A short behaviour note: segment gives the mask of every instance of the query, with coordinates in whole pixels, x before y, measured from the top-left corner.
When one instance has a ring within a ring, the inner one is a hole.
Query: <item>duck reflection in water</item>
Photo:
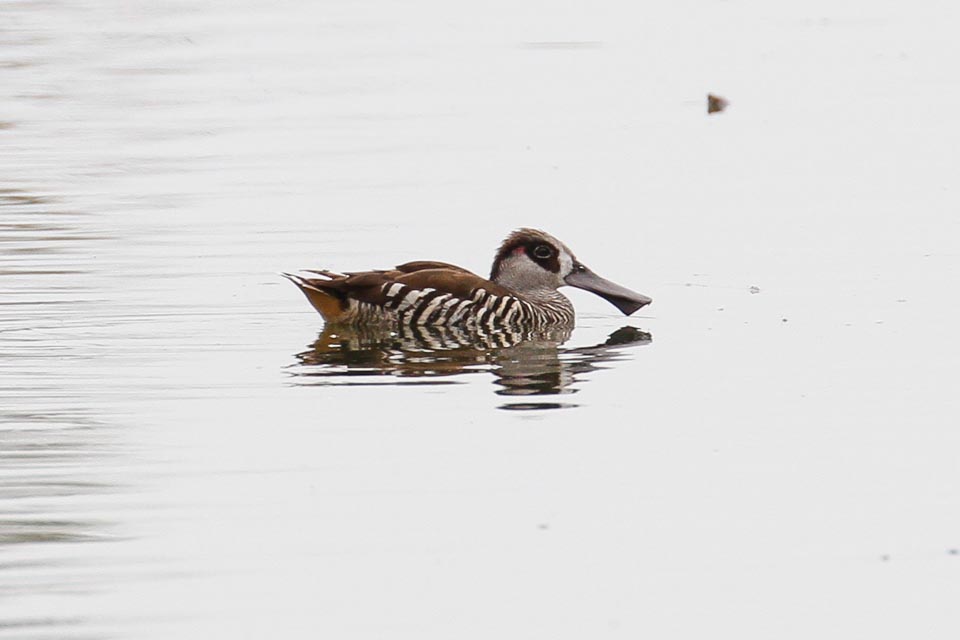
[[[393,328],[327,326],[310,348],[296,355],[298,363],[294,368],[294,375],[303,379],[299,384],[371,384],[350,378],[361,376],[389,376],[397,378],[389,384],[455,384],[456,380],[442,379],[468,373],[489,372],[496,376],[497,395],[523,397],[568,394],[578,391],[572,386],[582,375],[604,368],[604,364],[626,358],[625,349],[651,343],[651,334],[628,325],[615,331],[602,343],[586,347],[563,348],[572,333],[570,328],[562,327],[528,331],[504,329],[486,332],[452,327],[424,326],[401,326]],[[555,402],[514,402],[500,407],[512,410],[563,408],[577,405]]]

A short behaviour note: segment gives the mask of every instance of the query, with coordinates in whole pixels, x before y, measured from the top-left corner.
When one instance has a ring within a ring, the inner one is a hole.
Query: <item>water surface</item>
[[[960,349],[953,323],[960,272],[956,181],[959,92],[946,60],[957,59],[957,11],[950,5],[818,3],[778,7],[735,2],[657,7],[415,3],[7,2],[0,14],[0,638],[473,637],[954,637],[960,537],[956,371]],[[519,226],[540,226],[562,239],[596,272],[655,298],[655,304],[626,320],[602,300],[574,290],[578,324],[569,336],[495,336],[480,342],[445,333],[332,333],[279,272],[303,268],[368,269],[419,259],[446,260],[485,274],[499,240]],[[730,99],[727,112],[705,115],[708,90]]]

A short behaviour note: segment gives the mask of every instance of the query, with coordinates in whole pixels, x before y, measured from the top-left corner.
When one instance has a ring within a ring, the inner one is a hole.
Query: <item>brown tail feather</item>
[[[325,290],[298,276],[292,274],[284,273],[282,275],[295,284],[304,294],[313,307],[319,312],[326,322],[336,323],[346,309],[342,296],[338,296],[335,291]]]

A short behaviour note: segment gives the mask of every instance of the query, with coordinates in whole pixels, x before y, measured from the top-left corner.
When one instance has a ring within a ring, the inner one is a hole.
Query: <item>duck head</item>
[[[516,231],[506,238],[499,248],[493,263],[490,279],[500,285],[534,299],[553,293],[562,286],[571,286],[592,292],[610,302],[626,315],[630,315],[644,306],[651,303],[652,299],[621,286],[597,275],[577,259],[567,246],[552,236],[540,230],[524,228]]]

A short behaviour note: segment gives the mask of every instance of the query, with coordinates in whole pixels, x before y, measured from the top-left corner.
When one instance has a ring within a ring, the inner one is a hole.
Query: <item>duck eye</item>
[[[535,246],[533,253],[536,258],[545,259],[550,258],[553,254],[552,248],[544,244]]]

